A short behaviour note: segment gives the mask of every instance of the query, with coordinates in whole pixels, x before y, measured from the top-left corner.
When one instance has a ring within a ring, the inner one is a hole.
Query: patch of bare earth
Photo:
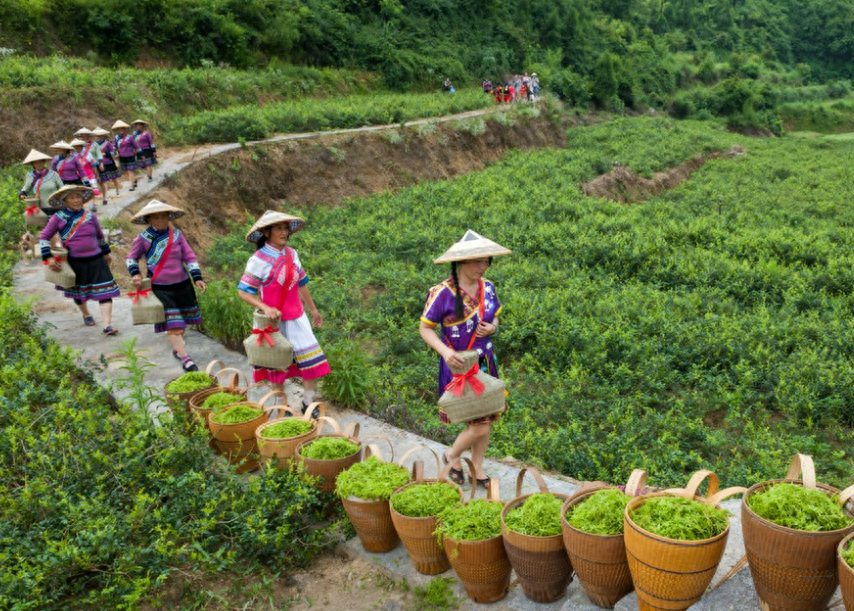
[[[694,157],[667,171],[657,173],[650,179],[637,175],[626,166],[618,165],[608,172],[582,184],[582,190],[589,196],[609,199],[621,203],[636,203],[644,201],[661,193],[675,188],[690,178],[692,174],[709,161],[723,156],[730,157],[735,157],[745,153],[744,147],[736,145],[726,152],[714,152]]]

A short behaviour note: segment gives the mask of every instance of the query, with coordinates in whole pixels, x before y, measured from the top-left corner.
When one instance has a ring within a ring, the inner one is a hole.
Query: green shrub
[[[524,535],[545,537],[561,534],[560,512],[563,502],[560,498],[548,493],[537,493],[527,498],[523,504],[509,511],[504,518],[505,523],[509,529]]]
[[[571,507],[565,517],[568,523],[575,528],[587,533],[601,535],[617,535],[623,533],[624,525],[624,510],[631,498],[619,490],[612,489],[598,491],[582,502]]]
[[[712,538],[724,532],[728,525],[728,515],[725,510],[703,503],[681,497],[666,496],[650,498],[630,513],[631,520],[639,527],[651,533],[671,539],[692,541]]]
[[[392,463],[383,463],[373,456],[364,461],[357,463],[348,469],[339,474],[336,483],[336,494],[342,498],[356,497],[365,500],[388,500],[391,496],[395,489],[409,482],[410,477],[407,470]]]
[[[301,455],[307,458],[317,460],[337,460],[349,457],[361,450],[359,445],[343,438],[327,436],[323,436],[316,439],[301,449]]]
[[[326,354],[330,365],[330,374],[324,377],[322,384],[322,391],[323,397],[341,407],[357,409],[363,406],[372,385],[373,376],[363,354],[353,342],[347,341],[340,345],[336,345],[328,350]]]
[[[747,500],[747,504],[757,515],[776,524],[797,530],[819,532],[838,530],[850,526],[854,521],[844,511],[834,499],[820,490],[811,490],[799,485],[787,483],[779,483],[750,495]]]
[[[439,482],[432,484],[413,484],[394,494],[391,498],[391,506],[398,513],[404,516],[418,518],[436,516],[449,507],[457,504],[461,501],[459,489],[453,485]]]

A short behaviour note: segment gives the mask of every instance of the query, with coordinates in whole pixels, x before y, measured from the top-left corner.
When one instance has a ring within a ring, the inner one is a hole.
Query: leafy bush
[[[356,409],[362,407],[372,386],[373,376],[363,354],[355,343],[349,341],[339,345],[335,345],[327,351],[327,357],[330,364],[330,373],[322,379],[322,391],[323,397],[342,407]]]
[[[549,493],[538,493],[530,496],[520,505],[509,511],[504,518],[505,524],[509,529],[524,535],[545,537],[561,534],[560,512],[563,500]]]
[[[784,527],[802,531],[821,532],[843,529],[854,523],[834,499],[820,490],[811,490],[799,485],[787,483],[779,483],[750,495],[747,500],[748,506],[759,516]]]
[[[630,512],[630,518],[637,526],[651,533],[671,539],[693,541],[712,538],[722,533],[728,527],[728,515],[725,510],[703,503],[681,497],[666,496],[650,498]]]

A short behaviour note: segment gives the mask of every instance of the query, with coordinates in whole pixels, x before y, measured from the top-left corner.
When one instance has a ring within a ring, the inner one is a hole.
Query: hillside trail
[[[75,351],[81,365],[95,365],[95,378],[118,399],[126,398],[130,391],[114,385],[123,376],[121,367],[124,363],[121,351],[128,341],[135,341],[134,351],[154,365],[145,375],[146,384],[161,393],[166,383],[184,373],[178,361],[172,357],[166,338],[154,334],[149,326],[134,327],[131,323],[131,299],[124,295],[114,300],[113,326],[121,330],[117,336],[102,336],[98,307],[89,308],[98,325],[86,328],[77,307],[44,279],[40,261],[21,262],[15,266],[14,286],[19,299],[29,302],[40,323],[47,326],[52,337]],[[99,218],[112,218],[142,200],[168,177],[201,160],[240,148],[243,144],[231,143],[161,150],[153,181],[143,178],[134,192],[129,192],[125,183],[121,196],[111,197],[109,205],[97,205]],[[433,477],[437,467],[433,454],[441,457],[447,446],[398,428],[354,410],[343,410],[329,404],[328,413],[344,426],[358,421],[362,435],[380,435],[388,439],[379,445],[393,449],[386,456],[400,457],[410,449],[423,446],[406,464],[420,458],[425,461],[427,477]],[[743,570],[693,606],[692,610],[733,609],[741,611],[760,611],[748,571]],[[388,554],[371,554],[364,551],[355,537],[344,545],[344,552],[360,562],[364,560],[398,580],[404,579],[412,586],[425,586],[432,578],[416,573],[402,545]],[[563,599],[553,604],[535,604],[526,599],[518,586],[513,586],[507,598],[488,607],[497,609],[563,611],[593,611],[597,608],[589,600],[575,579]],[[211,360],[221,360],[227,367],[252,372],[245,356],[190,328],[186,336],[189,353],[201,369]],[[313,590],[324,593],[322,599],[306,606],[350,607],[350,586],[340,583],[340,574],[327,583],[307,578],[304,588],[308,601]],[[733,515],[727,550],[713,583],[727,573],[744,554],[740,523],[740,501],[731,499],[723,504]],[[522,466],[512,456],[499,460],[486,460],[486,472],[499,480],[503,501],[515,498],[516,480]],[[399,129],[401,124],[328,131],[278,135],[269,139],[245,143],[250,146],[266,142],[328,137],[356,133]],[[551,491],[572,494],[580,489],[580,483],[557,474],[546,474],[545,478]],[[494,107],[444,117],[409,121],[406,126],[471,118],[494,112]],[[286,386],[290,405],[301,405],[302,387],[295,383]],[[637,609],[636,597],[633,592],[617,604],[617,611]],[[461,585],[457,583],[453,589],[464,599],[459,608],[466,610],[482,607],[466,599]],[[529,476],[522,487],[524,495],[538,490]],[[151,408],[156,415],[169,409],[161,401]]]

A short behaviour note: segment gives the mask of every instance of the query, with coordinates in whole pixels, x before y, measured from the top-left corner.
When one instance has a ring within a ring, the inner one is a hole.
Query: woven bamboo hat
[[[116,130],[121,128],[125,128],[126,129],[130,128],[130,125],[121,120],[118,120],[113,124],[111,129]]]
[[[93,131],[92,129],[92,134],[96,136],[109,136],[110,132],[100,127],[96,127]]]
[[[93,133],[92,131],[87,128],[83,127],[82,127],[74,133],[74,136],[88,135],[92,135]]]
[[[65,185],[53,193],[49,201],[50,206],[58,208],[65,205],[64,200],[70,193],[77,192],[82,194],[84,204],[94,197],[94,191],[89,187],[78,185]]]
[[[252,227],[246,235],[246,240],[256,244],[263,235],[262,229],[285,222],[289,223],[289,227],[291,235],[301,230],[305,224],[305,220],[301,218],[276,211],[267,210],[262,216]]]
[[[49,149],[70,151],[74,149],[70,144],[62,140],[49,146]]]
[[[22,163],[22,165],[32,164],[37,161],[44,161],[48,162],[53,161],[51,157],[32,148],[29,153],[25,159]]]
[[[77,138],[76,138],[70,142],[70,146],[73,147],[84,146],[88,143],[84,141]]]
[[[511,254],[512,251],[490,240],[471,230],[467,230],[461,240],[456,243],[438,258],[433,261],[437,264],[462,261],[474,259],[506,255]]]
[[[148,125],[148,122],[144,120],[140,119],[137,119],[137,120],[132,121],[132,125],[142,124],[147,125]]]
[[[168,213],[170,219],[175,219],[184,215],[185,211],[158,200],[152,200],[131,218],[132,223],[143,225],[148,224],[147,216],[159,213]]]

